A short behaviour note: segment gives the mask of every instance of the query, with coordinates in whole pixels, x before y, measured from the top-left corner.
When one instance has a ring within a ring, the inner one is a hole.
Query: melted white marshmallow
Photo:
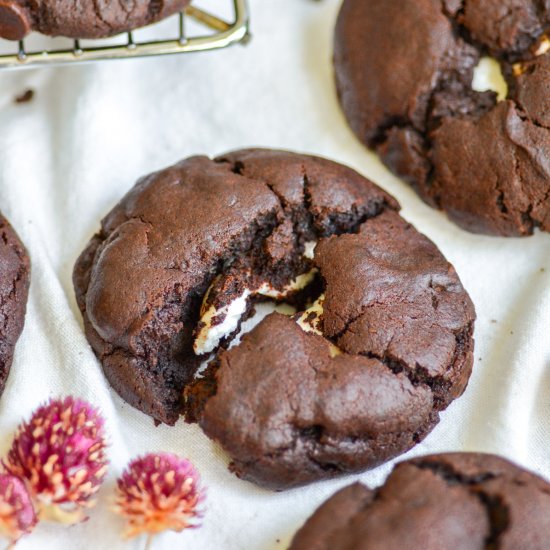
[[[309,241],[304,243],[304,251],[303,255],[305,258],[312,259],[314,258],[314,252],[315,248],[317,245],[317,241]]]
[[[474,74],[472,84],[472,89],[479,92],[482,92],[490,90],[497,93],[497,100],[500,101],[504,100],[508,94],[508,86],[503,76],[499,63],[494,59],[490,57],[482,57],[474,70]]]
[[[296,321],[299,326],[306,332],[313,333],[322,336],[323,335],[319,327],[320,323],[320,319],[324,310],[323,306],[325,298],[325,294],[321,294],[317,300],[306,310],[303,313]],[[331,357],[335,357],[342,354],[342,351],[332,343],[328,342],[329,350]]]
[[[319,328],[320,318],[323,312],[323,304],[326,296],[322,293],[317,300],[306,310],[302,314],[296,321],[299,326],[306,332],[314,333],[322,336],[322,332]]]
[[[195,354],[200,355],[212,352],[219,344],[221,340],[231,334],[237,327],[242,316],[246,311],[248,298],[251,294],[250,290],[245,290],[241,295],[229,304],[218,310],[212,305],[201,318],[203,325],[196,338],[193,346]],[[220,317],[224,317],[222,322],[212,326],[214,320]]]
[[[535,56],[540,56],[546,54],[549,50],[550,52],[550,37],[546,36],[543,36],[540,40],[537,48],[535,52],[534,53]]]
[[[275,299],[281,299],[287,297],[291,292],[295,292],[303,289],[312,282],[318,270],[314,267],[312,270],[298,276],[288,284],[284,286],[282,290],[278,290],[274,288],[268,283],[263,283],[253,294],[267,297]]]
[[[238,327],[240,319],[246,313],[248,297],[259,295],[275,299],[283,299],[291,293],[304,289],[314,278],[318,270],[314,268],[310,271],[300,275],[280,290],[275,289],[267,282],[262,283],[256,290],[246,289],[241,295],[230,303],[218,310],[213,306],[207,307],[208,299],[211,289],[217,280],[213,284],[206,293],[201,310],[201,322],[202,326],[194,342],[193,348],[196,355],[201,355],[212,352],[224,338],[228,336]],[[214,324],[214,320],[223,319],[220,323]]]

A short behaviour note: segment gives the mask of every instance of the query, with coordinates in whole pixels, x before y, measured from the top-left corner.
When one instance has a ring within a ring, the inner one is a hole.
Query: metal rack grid
[[[163,40],[145,41],[135,41],[133,32],[124,33],[126,37],[125,43],[118,45],[110,45],[91,47],[82,46],[80,40],[74,40],[72,48],[30,51],[26,49],[24,40],[16,43],[17,53],[0,55],[0,70],[4,69],[55,65],[111,59],[132,58],[211,50],[223,48],[239,42],[245,43],[249,36],[249,12],[246,0],[229,0],[234,5],[234,22],[230,23],[213,14],[191,5],[179,14],[179,32],[177,37]],[[212,34],[188,37],[186,33],[186,21],[189,18],[216,32]]]

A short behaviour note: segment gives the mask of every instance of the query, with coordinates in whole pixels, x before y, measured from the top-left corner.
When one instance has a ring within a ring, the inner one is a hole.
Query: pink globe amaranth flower
[[[85,401],[71,397],[63,399],[53,399],[41,407],[32,415],[29,421],[20,425],[4,465],[7,471],[25,481],[31,495],[35,500],[40,518],[70,524],[76,523],[86,519],[85,510],[95,504],[95,496],[105,478],[108,463],[105,452],[104,420],[96,409]]]
[[[37,520],[36,514],[28,491],[24,483],[16,477],[9,474],[2,473],[0,476],[0,535],[4,536],[14,543],[24,535],[30,533],[36,524]]]
[[[200,486],[200,476],[190,461],[168,453],[144,455],[132,461],[117,482],[117,490],[115,511],[128,521],[124,536],[129,538],[144,534],[153,535],[166,530],[180,532],[187,528],[195,528],[200,526],[199,519],[204,515],[200,505],[205,497],[205,492]]]

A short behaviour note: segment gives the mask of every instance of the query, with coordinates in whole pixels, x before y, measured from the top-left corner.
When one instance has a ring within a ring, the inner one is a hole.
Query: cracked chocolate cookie
[[[231,469],[239,476],[276,490],[374,466],[414,446],[437,424],[439,412],[464,391],[472,366],[474,308],[454,269],[433,244],[399,216],[397,201],[351,169],[324,159],[281,151],[254,149],[234,152],[218,158],[194,157],[141,180],[103,221],[102,227],[78,260],[74,274],[75,289],[89,339],[113,387],[126,401],[162,422],[174,424],[182,412],[222,446],[232,458]],[[239,341],[241,323],[252,315],[255,303],[267,300],[292,305],[292,315],[271,314]],[[207,369],[197,375],[200,362],[211,357]]]
[[[391,170],[410,183],[427,203],[446,212],[451,219],[468,231],[505,236],[529,235],[537,228],[550,231],[550,41],[545,34],[550,30],[550,3],[546,0],[345,0],[338,18],[335,36],[335,74],[340,101],[352,129],[365,144],[376,151]],[[474,70],[482,56],[491,56],[499,62],[508,86],[507,96],[500,102],[494,92],[476,92],[472,88]]]
[[[543,479],[497,456],[471,453],[456,453],[420,457],[397,465],[382,487],[372,490],[358,482],[340,491],[322,505],[296,534],[289,550],[400,550],[404,548],[419,550],[459,549],[464,550],[508,549],[545,550],[550,539],[550,484]]]
[[[90,0],[86,1],[68,0],[0,0],[0,38],[12,40],[21,40],[30,32],[35,31],[48,35],[75,38],[99,38],[111,36],[157,22],[180,11],[189,4],[190,0]]]
[[[4,217],[0,214],[0,396],[3,392],[12,363],[15,345],[23,329],[30,278],[30,265],[27,252],[15,232]]]

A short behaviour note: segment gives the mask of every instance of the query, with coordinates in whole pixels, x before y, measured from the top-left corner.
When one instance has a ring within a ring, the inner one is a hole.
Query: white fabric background
[[[143,539],[127,543],[120,539],[121,522],[108,510],[115,479],[131,456],[150,451],[167,450],[189,457],[198,467],[208,488],[207,512],[202,529],[157,537],[153,548],[242,549],[272,550],[284,548],[298,527],[326,497],[355,479],[378,485],[388,473],[389,464],[371,472],[274,495],[236,478],[226,471],[226,457],[197,428],[180,422],[176,427],[155,427],[149,418],[125,404],[106,384],[100,367],[84,337],[71,283],[73,262],[106,213],[142,175],[195,153],[217,154],[243,146],[271,146],[319,154],[349,164],[395,195],[402,203],[404,216],[430,237],[456,267],[477,308],[475,369],[466,393],[445,412],[438,427],[410,455],[453,450],[496,451],[550,478],[550,264],[549,260],[550,234],[539,234],[523,240],[490,238],[465,233],[422,203],[408,187],[394,177],[358,143],[346,125],[336,101],[330,64],[332,31],[339,0],[252,0],[254,41],[249,45],[211,53],[36,71],[0,73],[0,206],[28,247],[34,267],[26,323],[5,394],[0,401],[0,452],[6,451],[18,421],[49,396],[76,394],[100,406],[107,418],[112,465],[97,508],[87,523],[70,528],[43,524],[17,547],[21,549],[142,549]],[[37,91],[33,102],[15,106],[12,97],[30,87]]]

